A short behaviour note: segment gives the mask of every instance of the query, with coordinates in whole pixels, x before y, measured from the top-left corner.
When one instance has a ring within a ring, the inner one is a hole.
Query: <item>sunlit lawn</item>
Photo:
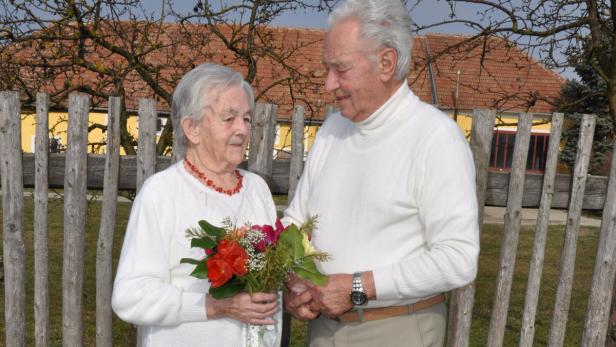
[[[483,230],[481,241],[482,246],[470,346],[481,346],[486,344],[496,276],[498,268],[502,235],[502,225],[486,225]],[[578,240],[578,253],[565,346],[578,346],[584,318],[598,237],[598,228],[582,228]],[[63,215],[62,200],[51,200],[49,206],[49,248],[51,340],[51,346],[60,346],[62,329],[61,323]],[[558,275],[560,251],[563,243],[564,226],[555,226],[550,229],[536,324],[535,346],[547,345],[548,335]],[[533,241],[533,228],[525,227],[521,231],[504,346],[517,346],[523,309],[527,276]],[[86,247],[84,316],[85,336],[85,346],[95,346],[95,256],[100,214],[100,203],[96,201],[89,201],[88,220],[86,224]],[[32,199],[26,197],[24,212],[28,276],[27,281],[26,346],[34,346],[33,291],[33,224]],[[125,227],[130,210],[130,203],[120,203],[118,207],[117,225],[114,243],[114,261],[117,261]],[[114,322],[114,346],[128,346],[130,339],[129,325],[116,318]],[[306,327],[304,323],[293,321],[291,346],[305,346]],[[4,344],[4,315],[0,316],[0,345]],[[4,294],[0,298],[0,307],[4,308]],[[285,198],[276,198],[277,203],[285,203]],[[4,292],[4,282],[0,289]]]

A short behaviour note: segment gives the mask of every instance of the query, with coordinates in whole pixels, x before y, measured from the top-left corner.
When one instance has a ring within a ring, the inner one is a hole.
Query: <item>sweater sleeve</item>
[[[415,257],[404,260],[391,266],[373,270],[378,300],[410,298],[422,298],[463,286],[473,281],[476,275],[479,250],[479,232],[475,186],[475,173],[471,153],[466,141],[457,128],[452,130],[450,125],[447,131],[438,131],[426,142],[427,148],[420,155],[422,164],[412,183],[419,206],[419,217],[424,228],[426,244],[425,250]]]
[[[171,239],[168,232],[164,231],[164,224],[160,219],[162,209],[158,206],[166,199],[152,189],[154,185],[146,182],[134,203],[129,220],[114,284],[112,299],[112,307],[115,313],[123,320],[140,325],[175,325],[186,322],[206,320],[205,299],[205,293],[186,292],[176,286],[170,284],[170,274],[168,260],[168,256]]]

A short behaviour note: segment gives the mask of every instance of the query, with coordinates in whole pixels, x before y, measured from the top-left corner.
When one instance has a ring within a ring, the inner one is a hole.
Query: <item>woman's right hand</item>
[[[277,300],[277,294],[271,293],[253,293],[253,295],[246,293],[239,293],[229,298],[220,300],[214,299],[209,293],[206,302],[206,308],[208,319],[215,319],[225,317],[231,318],[243,322],[253,324],[273,324],[276,322],[271,318],[278,309]]]

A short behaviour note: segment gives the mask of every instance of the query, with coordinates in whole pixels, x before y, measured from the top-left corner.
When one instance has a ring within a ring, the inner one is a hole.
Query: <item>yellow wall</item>
[[[65,149],[67,144],[68,114],[63,112],[49,112],[49,137],[59,139],[61,145]],[[34,153],[34,142],[36,123],[36,114],[26,114],[22,116],[22,150],[27,153]],[[88,152],[91,153],[101,154],[105,152],[105,148],[104,143],[106,139],[106,134],[99,128],[93,128],[88,135],[88,144],[89,142]],[[95,124],[106,126],[107,122],[107,113],[93,112],[89,114],[88,125],[89,127]],[[129,132],[135,136],[138,132],[138,117],[129,117],[127,121],[127,125]],[[121,148],[121,155],[126,153]]]
[[[516,131],[517,127],[518,117],[513,115],[497,115],[495,127],[496,130],[505,130]],[[532,133],[549,133],[551,125],[547,116],[535,116],[533,120]],[[457,124],[463,132],[468,140],[469,139],[472,126],[472,117],[468,114],[458,114]],[[453,113],[449,115],[453,120]]]
[[[50,112],[49,117],[49,136],[60,139],[61,146],[66,146],[67,142],[67,134],[68,118],[67,113],[57,112]],[[290,154],[291,146],[291,128],[289,124],[282,124],[277,126],[277,135],[274,148],[276,157],[288,158],[287,154]],[[34,140],[36,123],[34,114],[26,114],[22,116],[22,148],[24,152],[34,152]],[[90,145],[88,149],[89,153],[94,153],[103,154],[106,147],[102,144],[105,140],[105,133],[100,129],[94,129],[89,132],[88,139]],[[502,116],[497,116],[497,123],[495,129],[516,131],[517,117],[512,115],[506,115]],[[305,152],[308,152],[313,142],[319,127],[314,125],[304,127],[304,142]],[[472,117],[468,114],[459,114],[457,121],[458,125],[468,139],[472,125]],[[549,133],[550,129],[550,124],[547,118],[536,117],[533,121],[533,132]],[[98,113],[94,112],[90,114],[88,122],[89,126],[95,124],[106,125],[107,121],[107,117],[106,113]],[[138,130],[138,117],[132,116],[127,119],[127,126],[130,133],[137,138]],[[121,148],[121,155],[126,153]],[[452,118],[454,114],[449,114]]]
[[[291,147],[292,143],[291,134],[291,126],[287,124],[282,125],[278,125],[276,128],[277,132],[274,148],[276,158],[286,158],[290,157]],[[319,127],[317,126],[304,126],[304,151],[306,154],[311,147]]]

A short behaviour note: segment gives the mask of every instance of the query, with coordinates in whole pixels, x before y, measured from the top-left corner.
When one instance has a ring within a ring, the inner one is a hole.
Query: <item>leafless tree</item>
[[[467,42],[481,41],[493,36],[501,37],[523,49],[532,56],[539,57],[546,66],[557,70],[574,67],[582,63],[592,66],[595,72],[607,82],[610,108],[612,119],[616,124],[616,60],[612,58],[613,43],[616,38],[613,22],[616,13],[612,11],[611,2],[591,0],[568,1],[550,0],[456,0],[447,2],[449,9],[448,18],[439,22],[416,24],[416,30],[420,32],[448,25],[464,25],[474,34],[466,38]],[[471,5],[475,13],[463,17],[461,9],[466,6],[467,11]],[[421,5],[424,0],[415,0],[412,7]]]
[[[0,89],[20,90],[25,105],[34,105],[37,91],[49,92],[52,106],[65,109],[68,92],[79,91],[93,96],[93,107],[105,107],[108,96],[122,96],[124,101],[121,125],[123,149],[133,155],[135,142],[127,127],[128,110],[135,110],[138,97],[150,97],[160,100],[159,106],[166,107],[171,104],[172,90],[183,74],[196,65],[212,59],[216,52],[214,42],[222,42],[230,53],[227,62],[244,71],[249,82],[255,83],[260,97],[267,99],[269,89],[282,85],[287,86],[292,96],[295,90],[312,86],[312,76],[301,72],[285,63],[297,52],[300,45],[289,41],[283,46],[274,40],[266,25],[284,12],[298,10],[323,10],[329,5],[327,0],[317,2],[296,0],[290,1],[270,0],[240,1],[234,6],[212,6],[209,1],[196,1],[194,8],[183,10],[170,0],[162,0],[153,10],[152,3],[138,0],[70,0],[66,1],[13,0],[0,2]],[[171,143],[171,122],[167,122],[158,144],[157,150],[160,155],[168,150]],[[265,64],[275,67],[276,75],[266,80],[255,80],[259,67]]]

